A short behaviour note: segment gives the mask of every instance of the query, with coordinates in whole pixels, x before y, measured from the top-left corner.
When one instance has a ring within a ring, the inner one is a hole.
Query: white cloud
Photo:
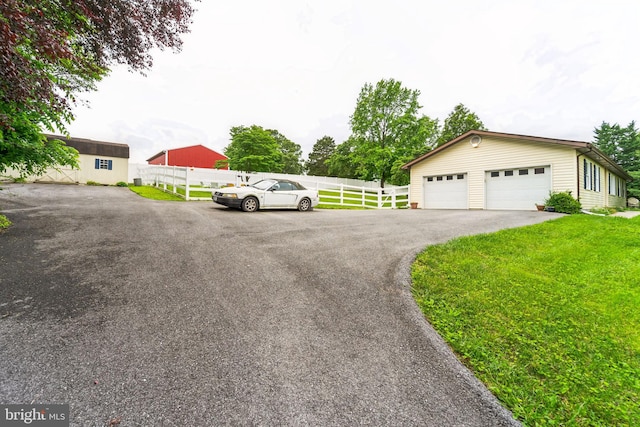
[[[327,134],[340,143],[349,135],[348,122],[362,84],[390,77],[402,81],[406,87],[420,90],[424,114],[443,119],[459,101],[478,114],[490,130],[590,141],[593,130],[602,120],[627,124],[640,108],[640,89],[635,80],[640,73],[640,63],[635,52],[640,29],[635,22],[640,15],[640,4],[619,0],[609,2],[563,0],[553,1],[524,0],[516,2],[503,0],[432,2],[409,0],[394,3],[362,0],[316,1],[282,0],[270,2],[247,0],[235,2],[200,2],[191,33],[185,36],[182,53],[157,52],[154,67],[146,78],[117,67],[99,86],[99,91],[87,96],[92,108],[79,107],[70,131],[75,136],[129,143],[133,161],[142,161],[165,148],[201,143],[221,152],[227,144],[230,126],[256,124],[277,130],[301,145],[307,155],[316,140]]]

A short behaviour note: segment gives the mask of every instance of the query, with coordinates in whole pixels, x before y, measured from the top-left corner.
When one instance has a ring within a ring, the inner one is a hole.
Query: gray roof
[[[63,136],[53,135],[46,135],[48,140],[61,140],[68,146],[75,148],[80,154],[102,156],[128,159],[130,156],[130,150],[128,145],[126,144],[98,141],[88,139],[71,137],[70,139]]]

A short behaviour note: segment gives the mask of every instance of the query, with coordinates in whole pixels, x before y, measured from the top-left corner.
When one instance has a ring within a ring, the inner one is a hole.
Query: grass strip
[[[159,188],[151,186],[146,185],[144,186],[129,186],[130,190],[139,195],[148,199],[157,200],[180,201],[184,201],[185,199],[174,194],[166,192]]]

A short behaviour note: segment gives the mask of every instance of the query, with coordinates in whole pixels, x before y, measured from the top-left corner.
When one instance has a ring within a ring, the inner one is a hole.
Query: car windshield
[[[278,181],[272,180],[262,180],[250,185],[252,187],[256,188],[260,190],[266,190],[276,183]]]

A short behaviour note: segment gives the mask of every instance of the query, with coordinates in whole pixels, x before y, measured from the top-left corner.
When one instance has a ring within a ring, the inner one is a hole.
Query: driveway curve
[[[125,188],[24,184],[8,184],[0,192],[0,211],[15,223],[0,235],[0,403],[69,403],[72,426],[103,426],[119,420],[121,426],[297,425],[352,425],[505,426],[519,424],[461,364],[424,319],[410,296],[409,266],[420,249],[457,237],[542,222],[558,215],[538,212],[397,210],[381,211],[316,210],[312,212],[268,211],[246,214],[206,202],[181,203],[144,200]]]

